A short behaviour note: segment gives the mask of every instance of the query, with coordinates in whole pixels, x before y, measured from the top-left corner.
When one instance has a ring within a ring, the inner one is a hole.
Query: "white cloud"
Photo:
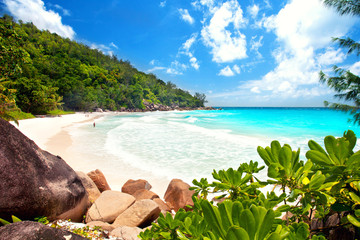
[[[54,7],[62,11],[64,16],[70,16],[71,15],[69,10],[65,9],[61,6],[57,4],[55,4]]]
[[[189,57],[189,61],[191,66],[195,69],[198,70],[200,67],[200,65],[196,57],[194,57],[193,53],[190,49],[196,41],[197,39],[197,33],[193,33],[190,38],[183,43],[183,44],[179,51],[180,54],[183,54]]]
[[[343,62],[346,58],[346,55],[340,48],[335,50],[334,48],[330,47],[328,47],[325,53],[321,54],[317,57],[317,61],[318,61],[320,65],[331,65]]]
[[[188,67],[184,64],[179,62],[179,61],[176,60],[171,63],[171,67],[170,67],[166,69],[166,73],[174,75],[182,75],[184,70],[186,70]]]
[[[263,43],[262,42],[263,36],[260,36],[258,40],[256,41],[257,36],[255,36],[251,38],[250,45],[251,45],[250,50],[255,52],[257,54],[258,58],[262,58],[262,56],[260,52],[259,53],[259,48],[262,47]]]
[[[33,22],[39,29],[48,30],[53,33],[56,33],[61,36],[72,39],[74,38],[75,34],[74,30],[69,26],[63,24],[61,16],[57,13],[51,10],[46,10],[46,8],[43,1],[39,0],[3,0],[8,9],[11,14],[17,19],[19,19],[25,22]]]
[[[360,61],[359,61],[355,63],[349,68],[349,71],[356,75],[360,76]]]
[[[189,60],[192,67],[197,70],[201,67],[200,66],[197,59],[195,57],[191,57],[190,60]]]
[[[224,67],[226,68],[221,69],[218,75],[223,76],[224,76],[228,77],[233,76],[235,75],[231,68],[228,66]]]
[[[166,0],[162,1],[161,1],[159,5],[161,7],[165,7],[166,5]]]
[[[258,5],[254,4],[254,5],[250,7],[249,5],[248,10],[248,11],[252,18],[256,18],[258,14],[259,10],[260,10]]]
[[[145,72],[152,72],[160,70],[165,70],[166,68],[165,67],[157,66],[155,67],[154,67],[150,69],[149,69]]]
[[[269,31],[275,33],[280,46],[272,52],[277,65],[274,69],[263,76],[260,80],[250,81],[242,85],[241,88],[261,92],[269,99],[284,98],[290,98],[310,96],[317,96],[320,94],[327,94],[328,90],[324,91],[319,88],[319,82],[318,73],[321,68],[321,64],[341,63],[346,58],[343,54],[329,47],[331,44],[331,37],[342,36],[346,34],[355,22],[355,19],[347,16],[339,16],[333,9],[327,8],[318,0],[292,0],[280,10],[278,14],[263,18],[260,25]],[[254,50],[256,50],[255,40],[252,45]],[[261,40],[257,44],[261,46]],[[322,55],[317,53],[322,51]],[[325,49],[325,52],[320,50]]]
[[[178,9],[179,12],[181,16],[184,21],[190,23],[188,24],[193,24],[194,22],[194,20],[190,15],[187,9]]]
[[[118,46],[116,45],[112,42],[110,44],[111,47],[118,49]]]
[[[197,34],[195,33],[196,34],[192,34],[190,38],[187,40],[186,41],[182,46],[182,47],[185,51],[189,51],[192,46],[195,42],[197,38]]]
[[[231,62],[238,59],[242,59],[247,57],[246,50],[246,42],[245,35],[240,32],[240,28],[246,26],[247,20],[243,18],[243,12],[238,2],[234,0],[231,0],[224,3],[218,8],[213,7],[209,12],[213,12],[212,17],[209,22],[208,25],[204,26],[201,32],[202,39],[205,45],[211,48],[211,52],[213,56],[213,61],[218,63]],[[234,29],[229,29],[231,25]]]
[[[234,72],[238,74],[240,74],[241,71],[239,66],[235,64],[233,67]]]

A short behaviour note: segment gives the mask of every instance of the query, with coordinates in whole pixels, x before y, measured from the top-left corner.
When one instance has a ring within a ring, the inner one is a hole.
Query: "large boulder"
[[[137,227],[133,227],[123,226],[121,227],[119,227],[110,232],[110,236],[113,237],[125,240],[136,240],[141,239],[137,236],[142,232],[142,229]]]
[[[160,209],[162,214],[165,216],[167,212],[171,212],[171,208],[162,200],[159,198],[156,198],[152,199],[152,200],[157,203]]]
[[[88,194],[89,200],[91,204],[98,198],[101,194],[99,190],[95,184],[89,176],[83,172],[79,171],[75,172],[77,173],[80,179]]]
[[[20,132],[14,126],[0,118],[0,174],[1,178],[0,185],[0,218],[10,219],[11,215],[15,215],[21,219],[33,219],[39,216],[45,216],[50,220],[61,218],[71,219],[74,221],[80,221],[86,210],[88,201],[88,197],[80,179],[73,169],[60,157],[53,155],[48,152],[41,150],[35,143]]]
[[[124,184],[121,190],[122,192],[127,193],[132,195],[137,191],[143,189],[150,190],[152,187],[147,181],[142,179],[136,180],[129,179],[125,184]]]
[[[98,188],[100,192],[106,191],[107,190],[111,190],[111,189],[103,173],[98,169],[92,171],[87,174],[92,180]]]
[[[144,199],[149,199],[153,200],[155,198],[159,198],[159,196],[155,193],[151,191],[144,189],[139,189],[141,190],[137,190],[135,193],[131,194],[136,198],[137,201]]]
[[[117,191],[108,190],[103,192],[100,196],[93,204],[88,211],[86,215],[86,222],[97,221],[101,221],[111,223],[123,212],[135,202],[135,198],[131,195]]]
[[[160,211],[158,204],[153,201],[149,199],[145,199],[143,200],[137,201],[130,207],[117,217],[113,224],[112,225],[116,228],[123,226],[136,227],[145,227],[150,225],[152,221],[156,220],[158,218]]]
[[[186,183],[179,179],[173,179],[169,184],[164,196],[164,199],[169,206],[174,210],[177,211],[181,208],[187,209],[186,208],[187,205],[193,206],[192,196],[195,192],[191,190],[189,190],[190,186],[190,185]]]
[[[46,240],[63,240],[67,239],[76,240],[84,240],[88,239],[81,236],[62,229],[53,228],[37,222],[25,221],[10,224],[2,227],[0,227],[0,240],[39,240],[41,239]]]

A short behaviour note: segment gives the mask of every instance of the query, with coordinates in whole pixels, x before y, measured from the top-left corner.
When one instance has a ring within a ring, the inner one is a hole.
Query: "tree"
[[[325,83],[331,88],[338,93],[334,96],[340,100],[344,100],[347,102],[352,102],[352,105],[341,103],[330,103],[326,101],[323,103],[327,106],[333,109],[338,110],[352,114],[354,123],[360,124],[360,77],[353,73],[348,70],[345,70],[337,66],[333,67],[334,72],[334,76],[327,76],[324,72],[320,71],[320,82]],[[324,0],[325,5],[336,8],[337,11],[342,15],[347,14],[351,15],[360,16],[360,2],[357,0]],[[360,43],[353,40],[349,38],[333,38],[334,42],[338,43],[341,48],[347,49],[347,53],[350,54],[355,53],[358,57],[360,54]]]
[[[2,19],[3,24],[0,25],[0,89],[0,117],[6,120],[15,120],[9,113],[13,111],[17,111],[18,109],[16,105],[15,96],[16,90],[11,87],[15,78],[19,76],[22,70],[22,66],[28,57],[26,53],[22,47],[23,43],[22,36],[18,34],[15,30],[15,24],[13,23],[13,19],[9,16],[5,15]]]

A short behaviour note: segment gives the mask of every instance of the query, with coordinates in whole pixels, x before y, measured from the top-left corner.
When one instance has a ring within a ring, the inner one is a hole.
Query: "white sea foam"
[[[99,121],[94,129],[90,124],[74,130],[72,134],[74,138],[81,138],[84,143],[82,147],[78,149],[79,153],[85,152],[102,160],[103,170],[117,175],[124,164],[148,173],[169,179],[180,178],[188,182],[195,178],[210,177],[213,170],[226,169],[230,167],[237,168],[241,163],[253,160],[258,161],[260,165],[264,165],[256,150],[258,145],[264,147],[269,146],[272,140],[276,139],[282,144],[289,143],[295,151],[300,147],[302,159],[305,159],[305,153],[308,149],[307,143],[311,138],[321,144],[324,136],[311,134],[306,128],[302,132],[297,127],[287,120],[285,121],[288,126],[283,126],[277,119],[271,122],[257,116],[250,118],[246,118],[246,114],[242,113],[237,116],[230,112],[198,112],[167,112],[139,113],[122,116],[107,117]],[[260,175],[265,178],[266,174],[264,170]],[[91,163],[87,164],[92,167],[96,164]],[[227,117],[231,118],[238,117],[238,118],[228,120]]]

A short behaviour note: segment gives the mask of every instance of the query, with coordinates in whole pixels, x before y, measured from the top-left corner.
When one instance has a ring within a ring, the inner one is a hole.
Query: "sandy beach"
[[[71,135],[73,129],[88,124],[92,126],[94,122],[101,121],[102,118],[108,114],[115,114],[113,113],[75,113],[77,114],[64,115],[60,117],[50,117],[20,120],[18,126],[14,125],[24,134],[32,140],[41,148],[55,155],[59,155],[76,171],[88,172],[96,169],[100,169],[106,177],[111,189],[120,191],[124,183],[129,179],[146,179],[152,186],[152,191],[156,193],[162,198],[170,180],[162,177],[158,177],[152,174],[133,167],[125,163],[121,164],[121,169],[112,167],[111,164],[112,159],[107,159],[108,155],[103,158],[97,159],[101,152],[96,156],[81,151],[76,147],[82,144],[82,140]],[[126,113],[116,113],[119,114],[128,114]]]

